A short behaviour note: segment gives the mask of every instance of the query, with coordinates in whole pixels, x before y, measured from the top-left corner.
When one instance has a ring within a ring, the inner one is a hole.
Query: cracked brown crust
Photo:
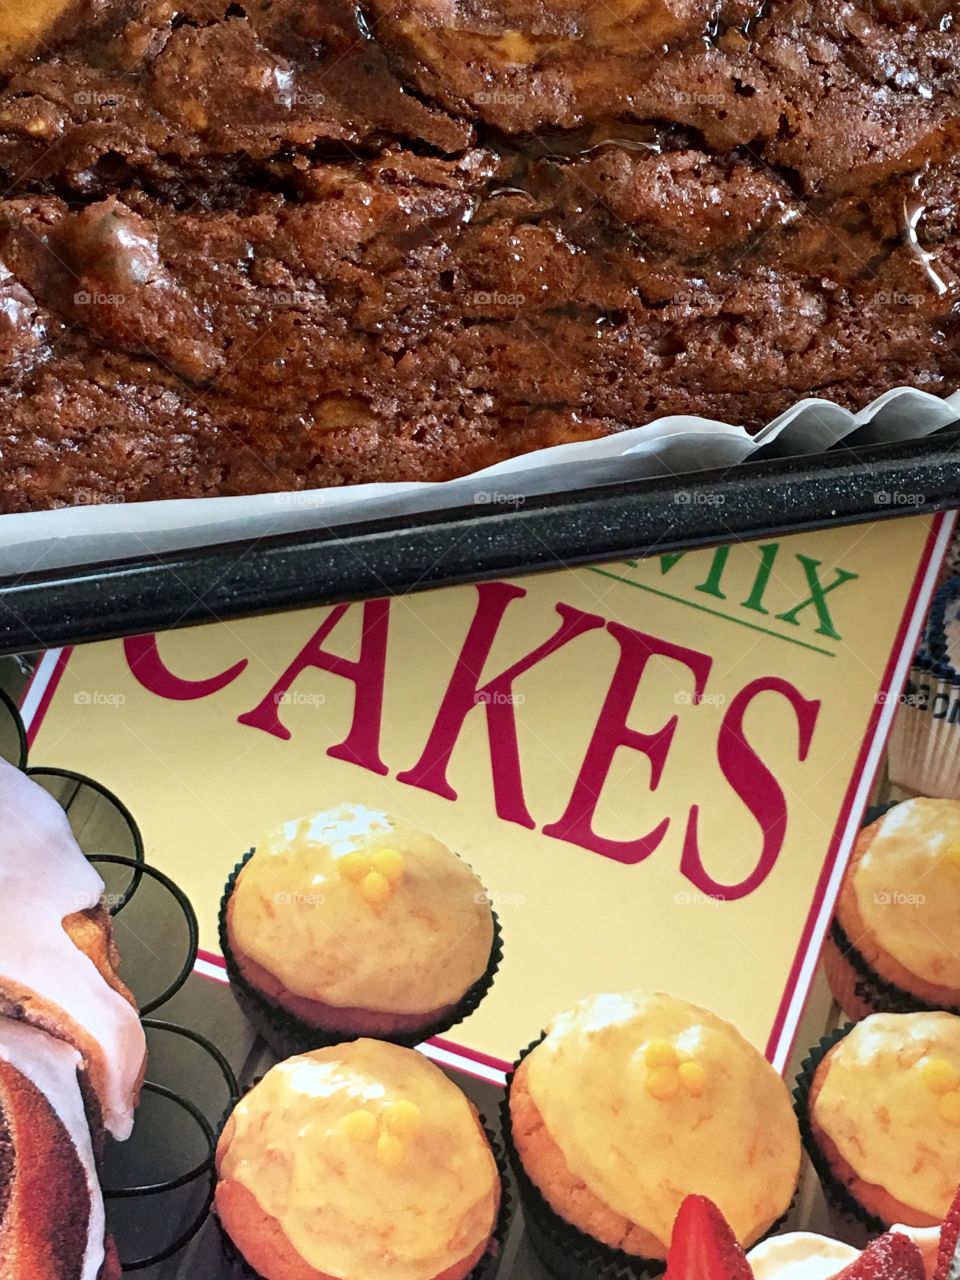
[[[388,480],[446,480],[534,449],[602,436],[675,413],[737,422],[754,431],[805,396],[822,396],[855,411],[898,383],[945,395],[960,387],[956,305],[960,284],[959,35],[944,4],[880,0],[854,7],[840,0],[624,0],[596,7],[583,0],[386,0],[244,3],[233,0],[87,0],[63,14],[32,55],[13,57],[0,101],[0,512],[98,502],[241,494]]]

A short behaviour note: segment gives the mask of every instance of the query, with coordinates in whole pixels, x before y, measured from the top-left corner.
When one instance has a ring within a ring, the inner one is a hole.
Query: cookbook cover
[[[148,860],[174,877],[190,895],[201,919],[202,972],[223,979],[216,918],[225,880],[241,856],[281,821],[352,802],[391,812],[438,837],[475,867],[501,920],[506,956],[490,994],[436,1051],[494,1081],[545,1020],[583,995],[643,985],[683,995],[733,1020],[782,1069],[792,1043],[847,854],[863,811],[952,525],[950,517],[915,518],[499,581],[100,644],[45,656],[24,705],[33,764],[54,763],[90,774],[122,796],[141,824]]]

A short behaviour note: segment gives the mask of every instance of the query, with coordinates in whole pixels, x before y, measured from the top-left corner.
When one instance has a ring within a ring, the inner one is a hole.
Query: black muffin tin
[[[820,455],[770,457],[726,469],[635,481],[528,499],[520,506],[471,506],[389,520],[370,520],[321,531],[283,535],[0,579],[0,653],[11,653],[341,601],[410,592],[433,587],[687,549],[814,528],[929,513],[960,506],[960,429],[951,426],[926,439],[854,449],[841,445]]]

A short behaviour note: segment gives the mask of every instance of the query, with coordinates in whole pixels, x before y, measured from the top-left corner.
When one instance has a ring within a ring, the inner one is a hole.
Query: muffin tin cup
[[[487,1250],[477,1265],[469,1274],[466,1280],[496,1280],[512,1222],[514,1207],[510,1189],[507,1161],[504,1148],[481,1116],[480,1120],[494,1156],[500,1180],[501,1195],[497,1219]],[[256,1272],[247,1262],[214,1213],[223,1252],[229,1263],[248,1280],[266,1280],[263,1276]],[[231,1112],[227,1111],[217,1137],[218,1142]]]
[[[408,1032],[377,1034],[342,1031],[312,1024],[281,1008],[249,983],[240,970],[230,946],[227,927],[227,906],[240,873],[255,852],[252,848],[236,866],[228,879],[220,905],[219,924],[220,945],[231,987],[241,1009],[275,1055],[281,1058],[362,1038],[382,1039],[401,1046],[413,1048],[427,1040],[444,1035],[474,1012],[490,990],[503,958],[502,932],[497,914],[492,911],[494,936],[487,968],[481,978],[470,987],[453,1009],[443,1018]]]
[[[510,1093],[514,1077],[522,1062],[545,1038],[544,1032],[522,1052],[507,1077],[505,1094],[501,1104],[502,1131],[517,1187],[529,1241],[546,1269],[557,1280],[644,1280],[662,1275],[666,1267],[665,1260],[644,1258],[604,1244],[575,1227],[555,1212],[525,1170],[512,1138],[512,1119],[510,1111]],[[765,1239],[781,1231],[796,1201],[796,1191],[786,1211],[760,1239]]]
[[[904,1013],[944,1011],[960,1015],[960,1005],[933,1005],[879,976],[850,941],[838,920],[833,918],[824,955],[824,964],[831,990],[847,1017],[861,1018],[877,1012],[890,1013]]]
[[[793,1093],[796,1113],[804,1146],[818,1177],[835,1224],[864,1233],[867,1238],[882,1234],[890,1225],[868,1212],[854,1197],[848,1187],[836,1177],[826,1156],[820,1148],[813,1134],[809,1106],[809,1097],[817,1069],[830,1050],[846,1037],[856,1024],[851,1022],[823,1037],[802,1063]]]

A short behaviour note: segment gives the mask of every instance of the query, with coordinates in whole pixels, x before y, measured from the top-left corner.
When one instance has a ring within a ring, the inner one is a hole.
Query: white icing
[[[857,1249],[838,1241],[812,1233],[794,1232],[771,1238],[758,1245],[748,1253],[747,1258],[756,1280],[831,1280],[860,1255]]]
[[[0,935],[0,987],[5,980],[27,988],[79,1025],[102,1049],[104,1081],[99,1098],[105,1126],[117,1139],[126,1139],[132,1130],[134,1096],[146,1049],[144,1033],[136,1010],[106,982],[91,960],[73,944],[61,925],[65,917],[98,904],[104,889],[103,881],[80,851],[63,810],[52,797],[17,768],[0,759],[0,900],[6,908]]]
[[[77,1075],[82,1063],[80,1053],[69,1045],[25,1024],[0,1018],[0,1057],[29,1081],[44,1095],[72,1141],[85,1175],[90,1198],[87,1242],[82,1271],[76,1280],[96,1280],[104,1261],[105,1216],[102,1195],[97,1176],[91,1138]]]

